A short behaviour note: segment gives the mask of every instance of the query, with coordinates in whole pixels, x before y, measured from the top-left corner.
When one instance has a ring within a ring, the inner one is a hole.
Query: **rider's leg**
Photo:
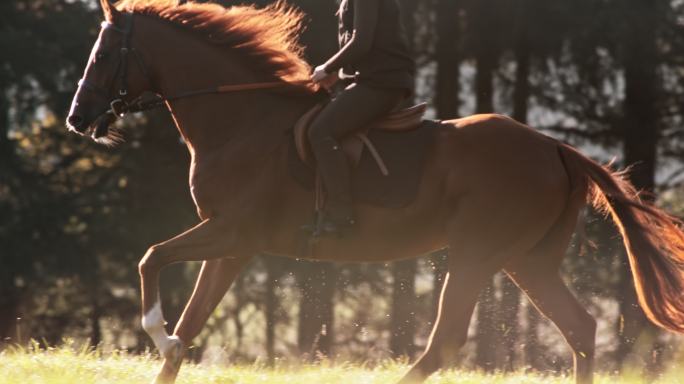
[[[312,124],[309,134],[310,141],[327,194],[326,213],[321,229],[326,232],[336,232],[342,227],[353,224],[353,217],[350,187],[350,172],[347,160],[339,145],[338,140],[358,130],[387,113],[400,103],[405,94],[404,89],[385,89],[372,87],[357,83],[349,87],[340,94],[323,109]]]

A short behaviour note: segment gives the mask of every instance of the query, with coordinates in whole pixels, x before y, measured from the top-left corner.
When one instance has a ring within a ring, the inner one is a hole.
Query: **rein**
[[[107,112],[115,113],[118,117],[122,117],[127,113],[139,112],[153,109],[163,107],[165,103],[185,98],[202,95],[211,94],[217,94],[244,91],[266,89],[274,89],[282,87],[286,87],[296,85],[306,85],[311,82],[307,80],[288,83],[281,81],[235,84],[223,85],[202,89],[183,92],[169,97],[165,97],[160,95],[156,95],[148,100],[143,100],[137,99],[129,103],[125,103],[122,111],[118,105],[116,111],[113,104],[112,109]]]
[[[206,88],[182,92],[178,94],[167,97],[160,95],[144,100],[140,97],[128,102],[124,98],[128,93],[127,81],[129,54],[132,52],[140,69],[151,85],[152,82],[146,67],[138,51],[130,46],[130,39],[133,28],[133,14],[125,14],[125,23],[124,28],[120,28],[113,24],[106,22],[102,22],[102,28],[111,28],[123,35],[122,45],[116,71],[109,89],[113,88],[118,78],[120,83],[118,97],[110,100],[110,92],[106,89],[90,82],[83,78],[79,80],[78,87],[92,92],[109,101],[110,109],[103,114],[109,114],[116,118],[121,118],[129,113],[145,111],[162,107],[168,102],[201,95],[226,93],[253,90],[272,89],[311,84],[309,80],[291,82],[277,81],[222,85]]]

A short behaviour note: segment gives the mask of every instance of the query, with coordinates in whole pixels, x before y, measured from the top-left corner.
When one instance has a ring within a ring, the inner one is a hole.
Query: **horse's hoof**
[[[156,384],[170,384],[174,383],[182,363],[185,351],[185,347],[182,341],[176,336],[170,336],[171,346],[163,353],[162,357],[164,357],[164,362],[160,372],[153,383]]]

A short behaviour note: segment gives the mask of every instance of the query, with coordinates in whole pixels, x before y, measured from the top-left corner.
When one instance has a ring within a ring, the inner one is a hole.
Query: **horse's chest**
[[[190,168],[189,181],[190,191],[198,212],[203,219],[211,216],[217,209],[221,199],[217,198],[226,187],[222,183],[226,182],[217,176],[219,172],[216,166],[212,166],[209,164],[201,164],[193,161]]]
[[[201,215],[208,217],[220,212],[228,214],[232,217],[238,218],[242,212],[249,209],[254,210],[263,205],[261,201],[265,198],[260,191],[259,181],[264,179],[256,176],[258,172],[247,164],[241,165],[233,161],[209,161],[205,162],[193,161],[190,170],[190,190],[196,206]]]

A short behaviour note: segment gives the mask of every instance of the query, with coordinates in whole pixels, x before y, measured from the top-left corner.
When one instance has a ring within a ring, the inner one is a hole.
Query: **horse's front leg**
[[[158,378],[156,382],[173,382],[185,350],[184,343],[191,341],[182,339],[177,335],[169,336],[164,327],[165,323],[162,312],[158,289],[158,279],[160,270],[165,266],[175,262],[184,261],[218,260],[236,249],[236,237],[230,235],[230,231],[220,221],[213,219],[207,219],[195,227],[172,239],[151,247],[141,261],[139,267],[141,277],[143,313],[142,326],[149,335],[167,363]],[[230,284],[230,282],[213,286],[212,281],[218,276],[207,269],[203,268],[204,273],[200,275],[195,292],[184,313],[184,317],[190,317],[191,312],[197,308],[200,302],[211,303],[219,301],[214,298],[219,294],[213,291],[221,290],[221,297]],[[240,260],[236,269],[245,262]],[[231,276],[227,276],[226,280],[232,281]],[[230,265],[230,261],[225,263],[224,266]],[[215,300],[208,300],[210,295]]]
[[[157,378],[157,382],[162,383],[173,382],[180,368],[185,349],[200,332],[213,311],[220,302],[232,283],[244,266],[250,260],[249,256],[241,258],[228,258],[204,261],[193,292],[177,324],[173,334],[182,342],[182,353],[178,355],[171,354],[165,359],[161,370]]]

